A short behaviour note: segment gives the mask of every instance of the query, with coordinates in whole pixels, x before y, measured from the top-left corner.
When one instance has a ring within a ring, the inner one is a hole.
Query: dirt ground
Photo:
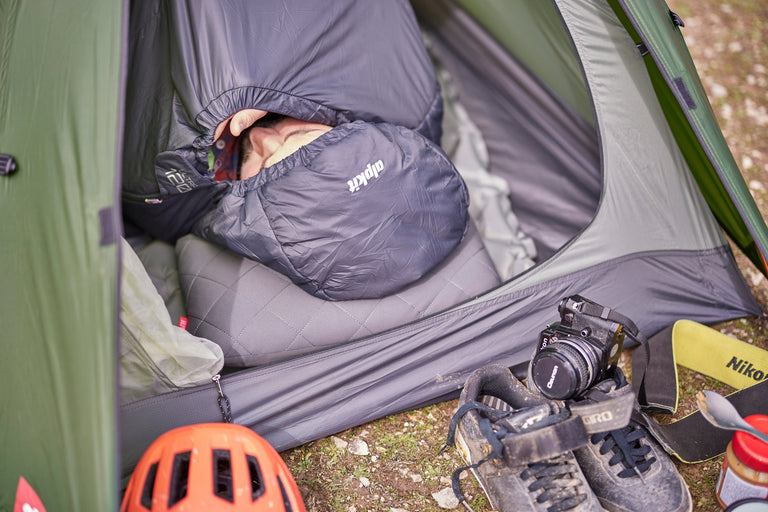
[[[450,449],[439,455],[457,401],[452,401],[382,419],[282,453],[294,475],[310,512],[340,511],[347,512],[379,511],[392,512],[438,511],[451,506],[450,475],[463,464],[455,449]],[[764,135],[768,124],[766,91],[768,82],[768,2],[761,0],[669,0],[669,5],[685,22],[682,31],[722,129],[761,212],[768,212],[768,138]],[[678,469],[687,481],[693,497],[695,511],[720,511],[714,493],[720,458],[697,464],[678,463]],[[682,401],[676,418],[696,411],[695,393],[703,388],[729,391],[712,380],[680,367]],[[763,319],[750,318],[728,322],[717,327],[723,332],[767,349],[768,326]],[[737,261],[760,304],[768,311],[768,281],[735,249]],[[488,512],[490,508],[485,497],[470,475],[461,481],[464,492],[475,512]]]

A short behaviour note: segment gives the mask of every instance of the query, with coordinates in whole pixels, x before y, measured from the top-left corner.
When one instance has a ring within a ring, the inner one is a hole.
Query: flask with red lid
[[[717,485],[717,496],[721,506],[725,508],[737,501],[747,498],[768,498],[768,444],[745,432],[737,431],[728,445]],[[768,433],[768,415],[752,415],[745,418],[748,423],[760,431]]]

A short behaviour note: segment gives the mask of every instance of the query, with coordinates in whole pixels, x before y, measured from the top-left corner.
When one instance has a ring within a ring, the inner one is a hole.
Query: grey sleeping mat
[[[464,240],[448,258],[420,280],[397,293],[383,298],[346,301],[327,301],[310,295],[281,274],[262,265],[191,235],[184,236],[176,245],[180,282],[186,307],[189,331],[196,336],[207,338],[222,346],[226,366],[243,367],[263,365],[378,333],[447,309],[499,285],[500,280],[474,226],[471,222]]]

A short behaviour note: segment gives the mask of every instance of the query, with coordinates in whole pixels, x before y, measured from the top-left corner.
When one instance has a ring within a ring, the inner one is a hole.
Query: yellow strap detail
[[[768,351],[719,332],[707,326],[688,320],[679,320],[674,325],[672,335],[673,354],[676,363],[695,371],[714,378],[736,389],[743,389],[756,384],[768,378]]]

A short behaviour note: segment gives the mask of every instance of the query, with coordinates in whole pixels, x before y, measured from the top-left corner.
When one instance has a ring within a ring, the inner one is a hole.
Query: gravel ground
[[[338,511],[351,512],[375,511],[396,512],[436,511],[456,507],[450,488],[450,474],[463,464],[454,449],[438,455],[457,401],[451,401],[422,409],[388,417],[282,453],[298,483],[310,512]],[[764,136],[768,121],[765,93],[768,82],[768,3],[763,0],[670,0],[669,5],[685,22],[683,33],[726,138],[761,211],[768,212],[768,139]],[[714,487],[719,469],[719,459],[697,464],[678,464],[679,470],[689,484],[694,501],[694,511],[720,511],[714,496]],[[750,318],[725,323],[717,327],[723,332],[766,348],[768,326],[763,319]],[[696,411],[694,393],[704,387],[729,391],[704,377],[680,367],[682,399],[677,417]],[[736,250],[736,258],[758,301],[768,310],[768,281]],[[471,476],[461,480],[464,491],[475,512],[489,512],[487,501]]]

